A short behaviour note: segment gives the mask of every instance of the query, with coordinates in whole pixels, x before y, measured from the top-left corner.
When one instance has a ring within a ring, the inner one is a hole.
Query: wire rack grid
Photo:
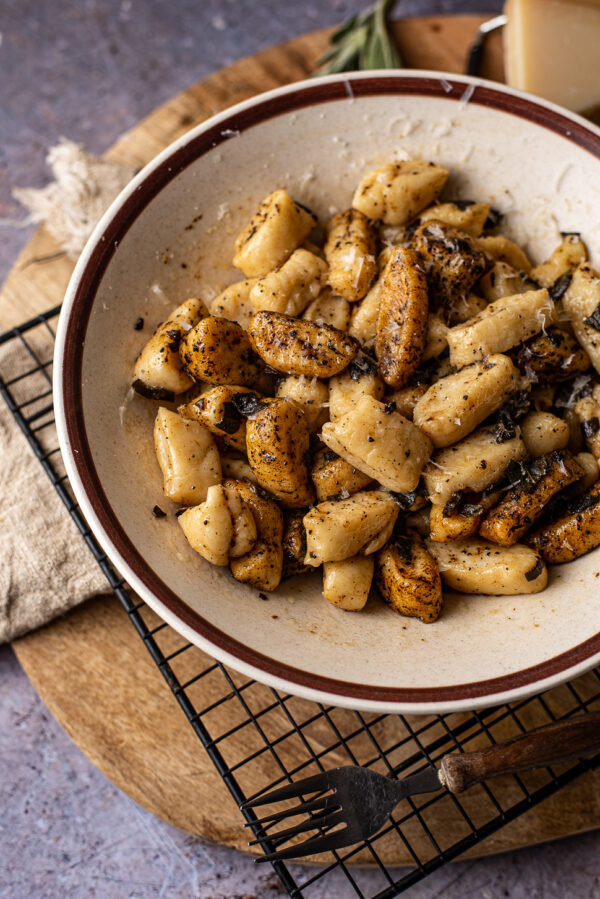
[[[0,391],[14,418],[78,528],[84,540],[236,803],[288,782],[340,764],[362,764],[386,774],[410,774],[440,760],[447,752],[480,748],[572,714],[600,709],[600,668],[545,694],[477,712],[422,717],[360,713],[311,703],[257,684],[207,657],[158,618],[118,576],[93,537],[71,493],[57,441],[52,404],[52,354],[59,306],[0,336]],[[600,766],[600,757],[504,778],[479,785],[459,798],[445,791],[404,801],[377,835],[358,846],[328,854],[320,867],[292,867],[278,861],[273,866],[290,897],[311,897],[334,872],[345,881],[348,894],[371,899],[386,899],[401,893],[439,867],[468,850],[590,769]],[[277,849],[277,832],[262,830],[251,810],[240,813],[240,827],[244,816],[264,852]],[[393,868],[390,860],[397,857],[398,840],[411,864],[401,869]],[[363,870],[357,863],[370,864],[369,893],[365,892]],[[289,746],[294,745],[294,765],[289,765]],[[373,893],[373,868],[379,881]]]

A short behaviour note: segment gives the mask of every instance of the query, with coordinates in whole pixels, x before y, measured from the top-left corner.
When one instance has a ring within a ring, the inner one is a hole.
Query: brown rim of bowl
[[[63,381],[62,397],[65,411],[65,423],[75,466],[87,498],[108,538],[125,563],[150,592],[181,621],[212,644],[242,662],[272,677],[282,679],[303,688],[363,701],[414,704],[467,701],[528,687],[567,671],[600,653],[600,633],[559,655],[518,672],[478,682],[436,687],[400,688],[351,683],[313,674],[273,660],[233,639],[197,614],[163,582],[144,560],[127,537],[109,503],[96,471],[85,428],[81,384],[84,341],[96,291],[106,269],[120,241],[142,211],[165,186],[195,160],[231,137],[275,116],[318,103],[377,95],[413,95],[437,97],[487,106],[527,119],[565,138],[600,158],[600,137],[582,123],[562,115],[559,111],[516,94],[496,89],[488,83],[477,83],[472,93],[470,80],[403,74],[395,76],[345,77],[337,81],[314,82],[295,91],[272,95],[231,110],[230,115],[191,138],[149,172],[139,187],[124,200],[94,246],[76,287],[64,344],[63,367],[71,376]]]

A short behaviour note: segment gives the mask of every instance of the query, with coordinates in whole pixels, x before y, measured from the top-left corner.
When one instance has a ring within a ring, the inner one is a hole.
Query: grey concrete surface
[[[108,782],[73,745],[49,713],[22,672],[10,648],[0,648],[0,884],[1,899],[163,899],[277,899],[284,895],[271,871],[255,865],[238,853],[209,844],[177,831],[144,811]],[[600,834],[596,833],[498,857],[448,865],[412,888],[407,895],[417,899],[600,899]],[[341,874],[327,877],[305,895],[311,899],[349,899],[357,895]],[[355,875],[365,896],[373,896],[384,884],[375,871],[360,871]],[[301,881],[303,868],[293,865],[293,872]]]
[[[0,0],[0,280],[5,276],[30,230],[15,226],[24,216],[11,196],[12,186],[41,186],[46,182],[45,153],[61,134],[84,143],[91,151],[101,153],[119,134],[179,90],[236,59],[305,31],[332,25],[365,6],[362,0],[334,0],[328,4],[307,0],[302,4],[287,0],[97,0]],[[21,670],[11,650],[4,646],[0,651],[0,893],[2,899],[89,897],[141,897],[197,897],[203,899],[272,899],[283,894],[271,872],[252,865],[244,856],[183,835],[142,810],[104,779],[79,752],[49,714]],[[447,866],[408,892],[414,899],[505,899],[600,899],[600,833],[496,858]],[[399,1],[396,15],[432,14],[439,12],[497,12],[502,0]],[[306,894],[313,899],[345,899],[356,894],[343,877],[331,877]],[[375,873],[363,872],[358,879],[366,896],[382,886]]]
[[[101,153],[123,132],[180,90],[235,60],[302,33],[333,25],[364,8],[370,0],[334,0],[330,2],[283,0],[69,0],[0,0],[0,284],[4,279],[20,247],[24,244],[31,231],[13,226],[25,216],[11,196],[13,186],[43,186],[49,176],[44,162],[47,149],[63,135],[84,144],[92,152]],[[422,0],[398,0],[396,15],[423,15],[441,12],[496,12],[503,0]]]

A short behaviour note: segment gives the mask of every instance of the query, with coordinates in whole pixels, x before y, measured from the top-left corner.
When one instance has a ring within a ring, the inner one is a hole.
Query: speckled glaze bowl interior
[[[348,205],[361,174],[389,159],[423,158],[441,163],[452,172],[445,195],[489,201],[504,214],[505,232],[524,245],[537,262],[558,243],[560,231],[581,231],[594,264],[600,263],[600,130],[553,106],[488,82],[438,73],[401,71],[335,76],[282,88],[238,105],[186,134],[144,169],[114,203],[96,229],[77,266],[64,303],[56,347],[55,402],[62,451],[76,496],[100,544],[131,587],[173,627],[214,657],[263,682],[310,699],[362,709],[424,713],[482,707],[534,693],[568,679],[600,662],[600,550],[552,571],[548,590],[538,595],[487,597],[448,594],[440,621],[430,625],[396,615],[374,595],[362,613],[346,613],[321,599],[319,574],[286,582],[263,602],[256,591],[233,580],[227,569],[213,568],[190,549],[174,518],[155,519],[150,510],[162,500],[160,473],[153,454],[152,431],[155,403],[128,395],[133,361],[154,327],[176,305],[194,294],[207,300],[242,275],[231,267],[233,240],[264,195],[281,186],[323,218]],[[142,315],[145,329],[136,332],[132,324]]]

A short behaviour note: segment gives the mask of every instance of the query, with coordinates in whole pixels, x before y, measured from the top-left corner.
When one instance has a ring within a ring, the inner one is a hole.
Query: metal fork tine
[[[301,858],[310,855],[329,851],[349,845],[347,834],[347,826],[338,831],[324,836],[318,836],[312,837],[305,841],[282,850],[278,850],[274,852],[256,858],[254,863],[261,863],[280,860]]]
[[[253,808],[262,805],[268,804],[286,799],[299,798],[304,794],[324,791],[328,789],[327,772],[322,772],[296,782],[291,783],[251,800],[246,801],[240,805],[240,809]]]
[[[258,824],[262,825],[270,823],[274,824],[286,818],[320,809],[326,810],[334,803],[340,804],[333,794],[326,794],[306,803],[299,804],[291,808],[256,819],[252,822],[246,822],[243,827],[249,827]]]
[[[338,808],[326,815],[313,818],[309,818],[290,828],[274,833],[267,838],[271,841],[286,841],[299,834],[322,827],[332,826],[343,821],[342,811]],[[248,846],[255,845],[264,842],[264,838],[249,842]]]

